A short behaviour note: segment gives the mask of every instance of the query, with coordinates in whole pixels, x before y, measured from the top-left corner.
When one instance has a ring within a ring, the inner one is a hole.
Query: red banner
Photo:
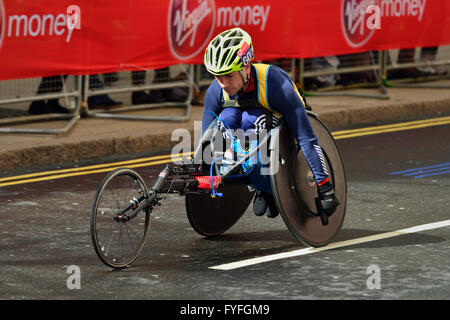
[[[158,1],[138,0],[129,1],[113,0],[0,0],[0,79],[9,79],[67,74],[82,74],[103,73],[124,70],[153,69],[181,63],[203,64],[203,53],[208,42],[221,31],[239,25],[253,36],[256,60],[269,60],[284,57],[303,58],[354,53],[363,51],[445,45],[450,44],[450,2],[446,0],[267,0],[162,0]]]

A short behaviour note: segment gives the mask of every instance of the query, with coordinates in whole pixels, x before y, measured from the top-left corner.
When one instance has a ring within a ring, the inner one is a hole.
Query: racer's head
[[[228,94],[233,95],[237,93],[244,88],[247,83],[250,76],[250,67],[251,61],[254,57],[253,47],[251,38],[249,34],[240,28],[234,28],[225,31],[216,36],[209,44],[205,51],[204,62],[207,71],[214,75],[220,85]]]

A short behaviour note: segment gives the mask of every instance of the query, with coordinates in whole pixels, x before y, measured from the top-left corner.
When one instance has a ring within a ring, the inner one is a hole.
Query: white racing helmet
[[[236,71],[242,70],[254,57],[253,47],[251,38],[249,34],[240,28],[236,27],[225,31],[216,36],[209,44],[206,49],[204,57],[204,64],[208,72],[214,75],[224,75]]]

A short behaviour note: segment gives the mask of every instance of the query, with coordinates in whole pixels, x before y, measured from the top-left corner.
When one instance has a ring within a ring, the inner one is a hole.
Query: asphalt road
[[[450,201],[450,124],[411,130],[337,139],[346,170],[348,189],[347,215],[342,228],[332,242],[343,245],[321,251],[305,252],[306,247],[290,234],[281,217],[274,219],[253,216],[251,206],[241,219],[225,234],[211,239],[199,235],[192,229],[186,216],[183,197],[172,195],[151,215],[150,233],[144,250],[131,267],[114,271],[103,265],[94,252],[89,233],[90,210],[96,189],[106,173],[90,174],[0,187],[1,218],[0,223],[0,299],[113,299],[128,300],[141,299],[198,300],[197,306],[204,300],[289,300],[312,299],[398,299],[402,300],[431,299],[448,300],[450,296],[450,237],[448,224]],[[278,259],[229,270],[218,270],[210,267],[292,251],[301,252],[294,257]],[[163,165],[135,168],[144,177],[154,176]],[[411,230],[406,234],[385,233],[432,223],[438,224]],[[363,237],[386,234],[383,239],[362,241]],[[187,310],[180,307],[172,312],[179,313]],[[225,308],[215,312],[225,313]]]

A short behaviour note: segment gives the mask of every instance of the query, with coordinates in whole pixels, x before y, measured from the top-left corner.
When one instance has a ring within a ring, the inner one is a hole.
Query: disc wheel
[[[255,192],[250,190],[246,184],[242,183],[229,183],[225,182],[215,191],[223,194],[223,197],[212,198],[210,194],[186,194],[185,199],[186,210],[188,219],[192,227],[198,234],[208,237],[220,235],[230,229],[242,216],[250,204]],[[200,160],[209,158],[214,159],[214,150],[226,150],[227,142],[224,140],[222,132],[217,129],[217,119],[211,123],[201,140],[202,141],[194,155],[194,159]],[[211,167],[205,166],[205,171],[201,174],[210,175]],[[214,173],[219,172],[219,168],[215,162]]]
[[[148,196],[148,190],[143,180],[138,173],[133,170],[125,168],[119,168],[109,173],[103,180],[95,196],[91,211],[91,219],[90,223],[91,235],[91,239],[96,253],[102,262],[108,266],[114,268],[122,268],[127,266],[133,262],[139,255],[145,244],[149,229],[149,212],[143,208],[134,218],[129,219],[128,215],[138,206],[132,204],[137,204],[136,199],[141,199]]]
[[[313,114],[308,113],[309,119],[323,152],[329,176],[340,203],[335,212],[328,219],[328,224],[323,225],[321,217],[317,213],[315,200],[318,196],[316,182],[309,166],[301,151],[297,153],[294,139],[288,132],[287,128],[282,126],[279,133],[279,159],[272,158],[272,161],[278,161],[279,168],[276,174],[271,177],[271,181],[275,199],[283,219],[288,228],[295,237],[313,247],[318,247],[327,245],[340,229],[344,220],[346,210],[347,190],[344,168],[339,151],[331,134],[324,124]]]
[[[193,194],[187,195],[185,200],[188,219],[193,229],[200,234],[208,237],[220,235],[232,227],[242,216],[248,207],[254,195],[254,191],[249,191],[247,185],[224,185],[217,191],[223,193],[223,198],[212,199],[210,195],[197,195]]]

